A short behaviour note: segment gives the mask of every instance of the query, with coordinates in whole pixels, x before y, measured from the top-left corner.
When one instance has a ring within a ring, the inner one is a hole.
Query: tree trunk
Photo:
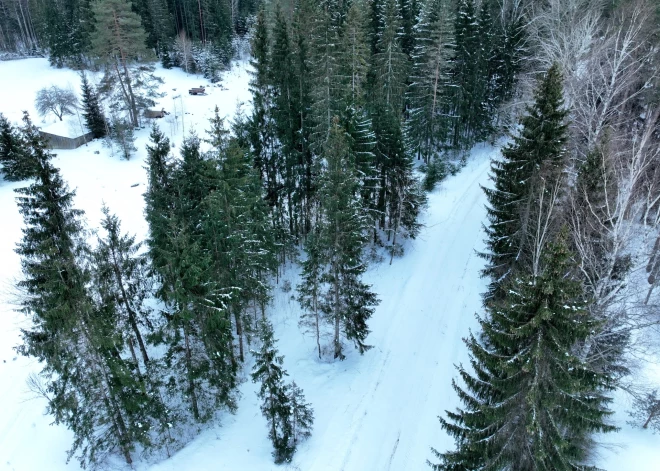
[[[189,338],[188,330],[184,325],[183,329],[185,342],[185,353],[187,373],[188,380],[188,384],[190,392],[191,404],[193,412],[193,415],[196,420],[200,420],[200,414],[196,394],[195,386],[192,374],[192,357]]]

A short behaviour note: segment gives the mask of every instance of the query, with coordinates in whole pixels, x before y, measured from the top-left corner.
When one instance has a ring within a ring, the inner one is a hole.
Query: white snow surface
[[[486,282],[478,276],[484,262],[474,253],[482,248],[485,197],[479,185],[488,185],[489,160],[498,154],[496,147],[480,146],[474,149],[464,170],[444,182],[430,196],[423,229],[418,239],[406,244],[406,254],[388,266],[387,261],[372,264],[365,277],[382,300],[370,322],[369,344],[375,346],[362,356],[349,347],[346,361],[317,360],[314,340],[304,335],[297,325],[300,312],[297,302],[277,284],[269,311],[290,378],[295,380],[304,390],[316,413],[312,438],[302,444],[290,465],[274,466],[265,423],[261,415],[255,387],[248,379],[240,385],[237,414],[221,413],[218,423],[208,427],[172,457],[138,461],[134,468],[147,471],[264,470],[287,469],[305,471],[397,471],[426,469],[425,460],[433,459],[430,446],[443,450],[453,447],[453,440],[442,431],[436,417],[459,405],[450,380],[456,376],[454,365],[468,360],[462,338],[478,327],[474,314],[479,311]],[[26,326],[26,317],[16,312],[14,283],[20,276],[20,261],[14,249],[21,236],[22,220],[15,204],[13,190],[26,184],[0,181],[0,405],[0,471],[58,471],[79,469],[75,459],[66,465],[66,451],[72,443],[72,434],[62,426],[51,426],[52,419],[44,414],[46,401],[31,394],[25,382],[29,374],[40,371],[37,361],[17,355],[13,349],[20,341],[20,328]],[[103,201],[121,218],[123,230],[144,238],[147,228],[143,213],[143,193],[146,183],[145,160],[149,128],[137,132],[137,154],[129,161],[121,160],[96,141],[75,150],[58,151],[54,162],[76,195],[75,206],[85,211],[89,229],[98,227]],[[203,133],[215,104],[224,116],[232,116],[238,103],[249,101],[247,65],[241,61],[225,74],[222,87],[208,87],[206,96],[189,96],[186,89],[206,82],[177,69],[156,71],[165,81],[162,90],[168,93],[156,108],[163,107],[173,115],[159,121],[162,129],[176,144],[176,155],[185,129]],[[51,68],[45,59],[30,59],[0,63],[0,111],[17,123],[26,108],[39,126],[32,104],[37,89],[53,84],[79,89],[76,71]],[[608,470],[654,470],[660,461],[659,438],[651,433],[626,426],[627,399],[620,394],[615,405],[617,425],[623,426],[623,432],[602,439],[613,445],[599,450],[596,464]],[[296,266],[288,266],[283,277],[295,286],[299,278]],[[180,116],[183,107],[184,122],[174,123],[175,105]],[[125,469],[119,461],[111,463],[111,469]],[[252,363],[248,358],[244,378]]]

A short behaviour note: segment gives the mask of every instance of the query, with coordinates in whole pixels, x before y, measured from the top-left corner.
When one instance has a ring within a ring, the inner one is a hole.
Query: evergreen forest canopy
[[[285,263],[300,262],[302,279],[294,294],[302,309],[300,327],[315,339],[317,357],[343,361],[351,345],[361,354],[369,354],[369,320],[380,300],[362,278],[371,258],[402,256],[404,240],[418,236],[426,191],[462,165],[462,158],[474,144],[512,132],[500,158],[492,162],[492,187],[484,189],[488,203],[484,276],[489,280],[479,331],[465,339],[472,364],[459,366],[454,387],[463,405],[440,419],[440,425],[457,440],[455,451],[438,450],[429,464],[436,470],[588,469],[593,433],[615,431],[609,420],[612,390],[630,381],[627,355],[654,320],[660,210],[660,125],[658,7],[653,1],[549,0],[543,3],[496,0],[305,0],[276,2],[125,0],[48,2],[0,0],[0,49],[48,55],[53,64],[84,68],[94,62],[105,70],[104,80],[94,88],[81,73],[84,117],[96,137],[123,132],[124,156],[130,158],[131,130],[139,126],[142,111],[159,93],[150,60],[212,77],[231,56],[234,36],[246,34],[251,43],[251,115],[238,114],[227,129],[217,108],[203,135],[189,134],[175,157],[168,139],[154,124],[147,149],[149,183],[145,198],[149,235],[143,243],[122,232],[120,220],[107,208],[95,241],[83,229],[82,216],[29,115],[18,128],[0,116],[0,159],[6,179],[32,181],[16,193],[25,228],[17,250],[23,263],[22,310],[34,322],[18,351],[43,361],[44,370],[30,385],[47,399],[51,415],[75,433],[70,454],[92,468],[116,453],[131,465],[136,454],[170,453],[191,438],[196,427],[213,420],[219,410],[235,411],[238,380],[249,352],[256,358],[250,379],[261,384],[258,392],[276,463],[290,462],[298,444],[312,432],[313,410],[294,380],[290,384],[266,310]],[[637,392],[647,416],[646,426],[654,419],[655,396]],[[649,273],[648,284],[633,277],[640,265]]]

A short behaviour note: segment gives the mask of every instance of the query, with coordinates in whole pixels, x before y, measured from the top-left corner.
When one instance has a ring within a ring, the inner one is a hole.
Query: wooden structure
[[[158,110],[154,110],[148,109],[144,111],[144,116],[145,118],[154,119],[159,119],[169,114],[169,113],[164,110],[165,109]]]
[[[49,133],[40,130],[40,135],[46,139],[48,143],[48,147],[51,149],[74,149],[79,147],[84,144],[93,140],[93,133],[89,132],[76,137],[67,137]]]
[[[192,95],[205,95],[205,87],[196,87],[189,89],[189,94]]]

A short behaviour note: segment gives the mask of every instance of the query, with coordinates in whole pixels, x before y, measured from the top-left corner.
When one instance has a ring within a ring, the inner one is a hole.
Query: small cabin
[[[88,130],[85,126],[76,121],[69,119],[46,126],[39,129],[40,134],[48,143],[49,149],[74,149],[93,140],[93,133]]]
[[[169,114],[169,112],[167,112],[163,109],[159,110],[150,109],[146,109],[144,112],[144,117],[150,119],[159,119]]]

